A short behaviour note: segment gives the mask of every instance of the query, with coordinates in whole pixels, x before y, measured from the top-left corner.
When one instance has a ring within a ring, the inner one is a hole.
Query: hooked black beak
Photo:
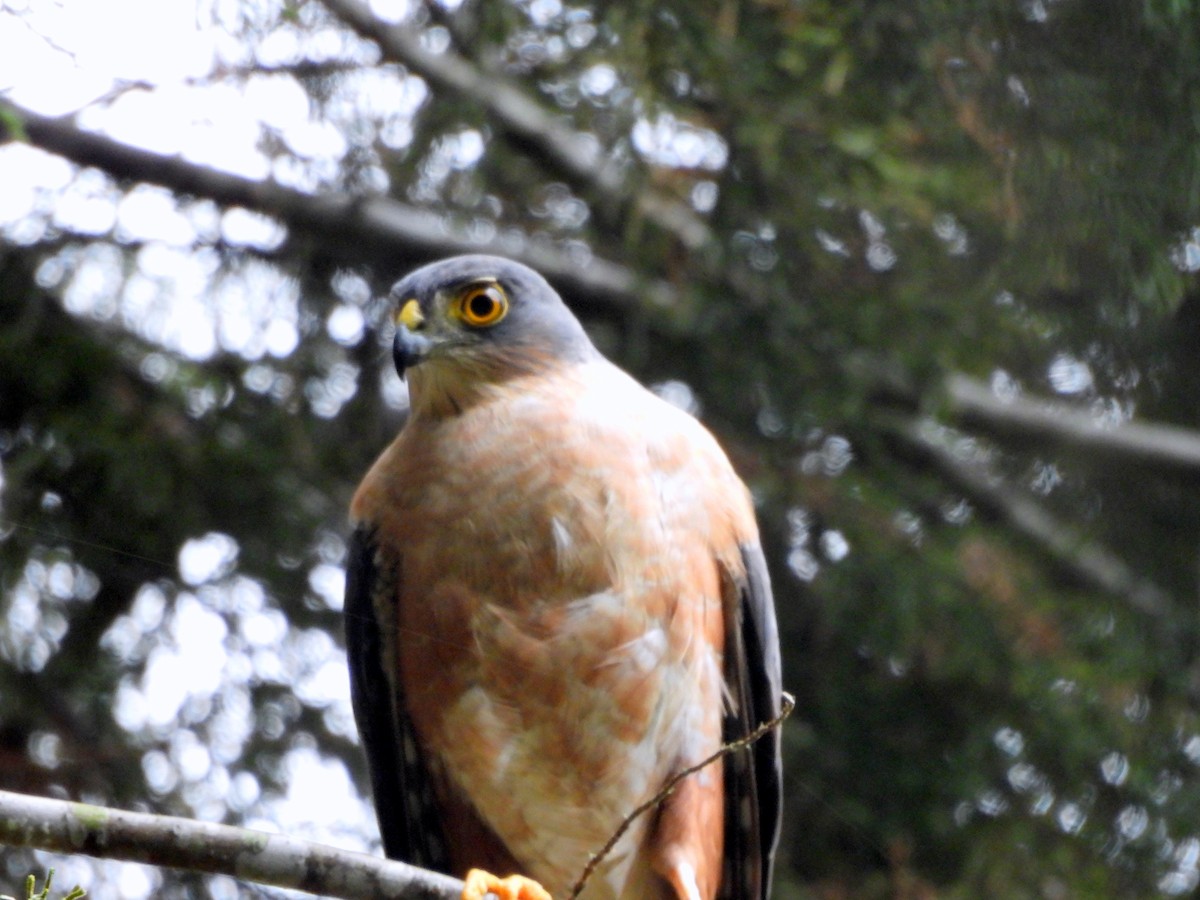
[[[405,374],[408,369],[420,363],[426,356],[431,346],[431,341],[424,336],[410,331],[408,327],[398,323],[392,345],[392,352],[394,364],[401,379],[405,379]]]
[[[405,374],[408,369],[420,363],[426,356],[432,344],[431,340],[418,332],[424,327],[424,317],[420,310],[418,300],[408,300],[396,315],[395,320],[396,328],[392,348],[393,360],[397,371],[401,379],[405,379]]]

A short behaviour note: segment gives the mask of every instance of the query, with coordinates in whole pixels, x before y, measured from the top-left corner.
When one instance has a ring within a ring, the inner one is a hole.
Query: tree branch
[[[1159,474],[1195,480],[1200,478],[1200,431],[1167,425],[1133,421],[1106,427],[1077,404],[1049,399],[1001,399],[985,383],[955,371],[924,387],[918,386],[906,372],[863,355],[848,359],[845,370],[859,380],[877,408],[901,410],[906,416],[923,413],[984,434],[1008,446],[1044,451],[1056,448],[1079,451],[1082,462],[1137,467]]]
[[[1035,443],[1043,447],[1049,444],[1085,451],[1088,459],[1122,465],[1134,465],[1173,475],[1200,478],[1200,433],[1179,427],[1132,422],[1109,428],[1103,427],[1077,406],[1056,401],[1023,399],[1001,400],[985,384],[961,374],[952,374],[944,380],[943,411],[957,423],[983,432],[998,440],[1013,443]]]
[[[353,900],[379,900],[457,900],[461,895],[462,881],[401,863],[334,848],[286,836],[173,817],[159,816],[0,791],[0,844],[144,863],[205,873],[222,874],[242,880]]]
[[[985,513],[1001,521],[1032,544],[1057,567],[1078,584],[1117,597],[1144,614],[1160,619],[1169,611],[1170,597],[1168,593],[1136,573],[1110,549],[1088,538],[1079,530],[1060,520],[1024,492],[994,476],[982,467],[960,459],[930,430],[933,423],[904,420],[888,429],[909,451],[936,469],[944,479]]]
[[[409,28],[383,22],[360,0],[322,0],[325,6],[356,33],[378,44],[385,58],[400,63],[436,87],[468,99],[484,109],[503,135],[598,200],[601,206],[619,209],[631,204],[641,215],[675,236],[686,247],[693,251],[713,242],[708,226],[686,205],[649,191],[631,197],[625,186],[625,179],[612,163],[604,161],[595,142],[558,122],[544,107],[502,76],[480,70],[470,61],[449,50],[438,55],[423,48],[418,34]]]
[[[159,155],[77,127],[67,119],[41,116],[0,99],[0,144],[19,139],[84,166],[93,166],[119,179],[154,183],[183,194],[207,198],[223,206],[240,206],[280,219],[292,230],[316,239],[348,260],[381,264],[399,272],[428,261],[458,253],[491,253],[515,258],[537,269],[575,300],[626,312],[645,303],[669,307],[677,302],[677,292],[664,282],[646,282],[630,269],[595,257],[583,257],[531,242],[474,241],[455,235],[444,217],[385,197],[305,194],[270,181],[258,181],[188,162],[180,157]]]

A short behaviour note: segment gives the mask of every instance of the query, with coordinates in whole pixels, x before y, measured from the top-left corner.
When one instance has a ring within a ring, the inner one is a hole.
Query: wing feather
[[[767,566],[761,548],[756,544],[742,544],[740,548],[745,574],[732,579],[736,600],[727,606],[726,679],[732,702],[725,721],[724,738],[727,742],[743,737],[762,723],[779,715],[782,680],[778,631]],[[782,779],[779,729],[774,730],[751,747],[727,757],[726,778],[726,836],[725,867],[721,895],[726,900],[765,900],[769,895],[781,817]]]
[[[386,856],[446,873],[450,867],[432,787],[412,725],[405,711],[401,688],[396,677],[394,639],[381,624],[381,613],[394,603],[398,571],[383,577],[377,559],[374,531],[361,526],[351,534],[345,594],[344,620],[353,707],[370,774],[375,807]]]

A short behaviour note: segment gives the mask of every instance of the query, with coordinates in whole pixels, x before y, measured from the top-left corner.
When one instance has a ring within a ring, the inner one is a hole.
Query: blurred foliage
[[[554,0],[414,6],[406,22],[427,40],[522,90],[600,148],[622,178],[615,193],[573,181],[475,99],[429,84],[372,50],[318,2],[223,4],[204,14],[230,36],[210,81],[246,90],[281,79],[303,88],[313,122],[331,122],[344,144],[325,158],[268,124],[257,147],[277,179],[313,193],[384,194],[445,215],[446,229],[609,260],[678,291],[675,306],[576,303],[602,349],[649,384],[683,384],[756,492],[785,638],[785,683],[800,703],[785,732],[788,798],[777,897],[1151,896],[1190,893],[1200,884],[1200,763],[1197,479],[1099,466],[1086,452],[985,437],[950,427],[936,398],[943,377],[960,371],[989,381],[999,394],[1058,394],[1109,425],[1135,416],[1200,428],[1200,11],[1188,0],[919,0],[636,2],[570,6]],[[403,402],[387,366],[385,288],[419,251],[346,259],[295,235],[240,238],[230,214],[177,194],[166,205],[189,222],[194,240],[168,250],[120,224],[88,233],[54,216],[71,190],[119,207],[143,189],[84,169],[21,220],[0,228],[0,786],[238,822],[272,822],[311,758],[343,761],[366,789],[343,693],[327,689],[341,641],[332,576],[343,561],[344,507],[357,479],[401,423]],[[1079,533],[1156,587],[1166,604],[1154,613],[1089,585],[1077,570],[905,440],[906,423],[940,436],[954,461]],[[194,264],[205,274],[200,298],[217,339],[197,353],[165,325],[181,303],[172,273]],[[691,251],[634,202],[650,194],[688,204],[713,233],[712,243]],[[154,712],[184,643],[208,633],[218,670]],[[164,876],[154,896],[223,895],[215,882]],[[185,556],[198,548],[223,561],[190,576]],[[14,853],[8,875],[29,871],[28,858]],[[119,106],[120,89],[95,106]]]

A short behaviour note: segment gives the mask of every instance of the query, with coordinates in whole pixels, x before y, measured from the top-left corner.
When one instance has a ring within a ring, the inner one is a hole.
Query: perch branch
[[[229,876],[242,880],[351,900],[389,898],[393,900],[457,900],[461,895],[462,881],[401,863],[301,840],[293,837],[180,818],[147,814],[0,791],[0,845],[19,846],[64,853],[79,854]]]

